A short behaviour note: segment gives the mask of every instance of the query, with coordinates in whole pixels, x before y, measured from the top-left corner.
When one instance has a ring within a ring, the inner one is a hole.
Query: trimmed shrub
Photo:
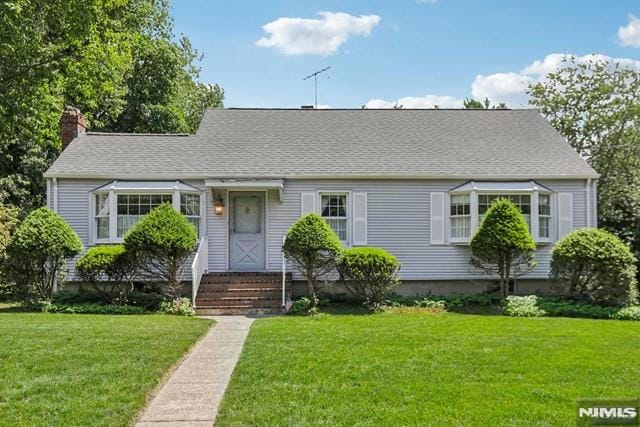
[[[148,279],[167,283],[167,293],[173,297],[178,297],[181,289],[186,261],[195,249],[197,244],[196,230],[183,215],[179,213],[168,203],[164,203],[154,209],[137,223],[126,235],[124,239],[124,246],[136,261],[140,269]]]
[[[552,250],[551,273],[563,294],[600,304],[607,304],[611,305],[633,303],[637,297],[637,287],[635,258],[627,246],[616,236],[604,230],[584,228],[572,231],[558,242]]]
[[[89,303],[81,304],[61,304],[54,303],[50,304],[42,305],[42,311],[53,313],[80,314],[97,314],[120,315],[144,314],[148,312],[143,307],[139,307],[126,305],[115,305],[93,304]]]
[[[510,279],[532,270],[536,265],[534,257],[536,246],[530,234],[523,216],[515,204],[507,199],[499,198],[490,206],[470,244],[472,255],[470,261],[471,265],[492,276],[498,275],[501,297],[506,297]]]
[[[344,250],[338,268],[341,278],[346,289],[363,302],[369,309],[376,311],[381,308],[386,298],[400,283],[398,279],[398,272],[400,268],[400,264],[396,257],[383,249],[370,247],[356,247]]]
[[[126,302],[130,293],[133,291],[133,280],[136,270],[135,264],[131,256],[126,251],[123,245],[106,245],[92,247],[80,258],[76,264],[76,268],[77,272],[83,281],[91,284],[96,293],[100,295],[106,303],[122,304]]]
[[[81,241],[68,224],[58,215],[48,208],[44,207],[33,211],[17,229],[10,242],[7,250],[9,255],[8,272],[23,300],[28,300],[35,296],[50,302],[56,282],[61,286],[66,273],[66,261],[81,252],[83,248]]]
[[[187,316],[194,316],[196,313],[192,306],[190,299],[186,298],[174,298],[176,299],[167,300],[160,303],[160,307],[159,311],[160,313],[176,315]]]
[[[315,307],[317,303],[316,291],[318,286],[317,282],[320,277],[334,270],[342,252],[342,246],[337,235],[320,215],[313,213],[302,217],[293,224],[288,231],[283,248],[284,253],[288,261],[296,267],[304,276],[307,282],[308,291],[311,303]]]
[[[516,317],[538,317],[546,315],[545,311],[538,307],[538,298],[534,295],[530,295],[528,296],[508,296],[505,301],[504,306],[504,313],[509,316]]]
[[[288,314],[297,315],[309,315],[317,313],[317,308],[313,306],[312,301],[308,298],[302,297],[293,302]]]
[[[634,305],[636,306],[628,306],[621,309],[614,314],[612,318],[619,320],[627,320],[640,321],[640,306]]]

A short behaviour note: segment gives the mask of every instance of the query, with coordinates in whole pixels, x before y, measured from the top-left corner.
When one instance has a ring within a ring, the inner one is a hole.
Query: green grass
[[[254,323],[224,399],[217,422],[218,426],[327,425],[434,425],[469,425],[550,426],[575,425],[576,400],[583,398],[637,398],[640,394],[640,322],[555,318],[517,318],[440,313],[386,313],[377,315],[323,315],[311,318],[289,317],[262,319]]]
[[[0,424],[16,426],[49,425],[77,426],[81,425],[102,426],[125,426],[130,424],[145,404],[146,395],[158,384],[164,374],[209,327],[210,321],[200,319],[161,315],[124,316],[18,313],[1,313],[0,318]]]

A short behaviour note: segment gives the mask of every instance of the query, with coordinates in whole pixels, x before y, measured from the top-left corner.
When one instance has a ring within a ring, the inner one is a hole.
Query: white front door
[[[265,270],[265,198],[263,192],[230,192],[229,242],[230,246],[229,258],[230,269],[234,271],[260,271]]]

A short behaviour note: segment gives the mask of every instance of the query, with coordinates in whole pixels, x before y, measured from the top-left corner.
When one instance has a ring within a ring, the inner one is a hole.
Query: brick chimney
[[[66,148],[71,141],[86,131],[86,121],[79,109],[71,106],[67,106],[60,119],[61,129],[62,151]]]

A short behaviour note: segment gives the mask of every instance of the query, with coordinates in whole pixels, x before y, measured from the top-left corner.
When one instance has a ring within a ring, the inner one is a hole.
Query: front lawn
[[[161,315],[123,316],[18,313],[1,313],[0,321],[0,425],[58,425],[125,426],[130,424],[145,403],[147,393],[153,390],[165,373],[209,327],[212,322],[201,319]]]
[[[519,318],[454,314],[386,313],[377,315],[323,315],[315,317],[282,317],[257,320],[253,326],[223,402],[217,423],[221,426],[318,425],[497,425],[542,426],[575,425],[576,400],[582,398],[637,398],[640,394],[640,322],[554,318]]]

